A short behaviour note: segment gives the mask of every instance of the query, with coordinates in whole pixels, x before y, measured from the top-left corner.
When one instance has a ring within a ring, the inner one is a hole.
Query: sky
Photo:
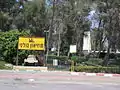
[[[91,29],[96,28],[98,28],[98,21],[94,19],[93,19],[96,13],[96,12],[97,11],[94,10],[90,11],[88,18],[92,23],[91,28]]]

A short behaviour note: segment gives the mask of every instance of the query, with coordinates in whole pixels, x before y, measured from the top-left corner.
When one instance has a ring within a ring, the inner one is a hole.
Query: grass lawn
[[[11,70],[12,68],[11,66],[7,66],[5,65],[10,63],[6,63],[5,61],[0,61],[0,69],[1,69]]]

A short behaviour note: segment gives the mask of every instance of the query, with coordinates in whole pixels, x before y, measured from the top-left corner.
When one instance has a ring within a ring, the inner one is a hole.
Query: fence
[[[70,69],[70,62],[68,61],[63,61],[56,59],[49,59],[48,58],[47,63],[48,70],[52,70],[65,71],[69,71]]]

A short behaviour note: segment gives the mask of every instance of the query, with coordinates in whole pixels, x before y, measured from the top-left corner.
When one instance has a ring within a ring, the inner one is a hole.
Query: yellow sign
[[[45,38],[33,38],[23,37],[19,37],[18,48],[18,49],[31,50],[45,50],[44,43],[45,45]]]

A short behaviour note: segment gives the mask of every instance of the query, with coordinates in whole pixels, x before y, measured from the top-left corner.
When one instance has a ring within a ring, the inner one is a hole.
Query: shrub
[[[72,55],[71,60],[76,61],[78,60],[78,57],[77,56],[73,56]]]
[[[78,57],[78,62],[81,63],[86,61],[88,60],[84,57]]]
[[[116,62],[117,63],[115,64],[120,66],[120,58],[117,58]]]
[[[118,67],[109,67],[95,66],[75,66],[74,69],[74,71],[78,72],[82,72],[95,73],[120,73],[120,68]]]
[[[78,63],[81,63],[86,61],[87,59],[85,57],[73,56],[72,55],[71,60],[72,60]]]
[[[85,62],[86,65],[90,65],[95,66],[102,65],[103,61],[102,59],[96,58],[90,58],[89,60]]]
[[[17,51],[18,46],[17,48],[18,38],[20,36],[29,36],[29,30],[26,30],[21,32],[17,30],[11,30],[7,32],[0,32],[0,52],[2,52],[0,56],[1,61],[2,60],[5,60],[6,62],[14,64],[14,59],[16,59]],[[18,52],[20,61],[24,59],[22,58],[25,57],[24,53],[25,55],[27,51],[24,51],[22,50]]]
[[[92,66],[90,65],[95,66],[102,65],[103,61],[102,59],[96,58],[91,58],[87,59],[86,57],[79,57],[75,56],[71,58],[72,61],[73,59],[76,63],[85,65],[89,65]]]
[[[48,55],[48,60],[52,60],[55,59],[63,61],[67,61],[68,60],[68,56],[58,56],[52,55]]]

